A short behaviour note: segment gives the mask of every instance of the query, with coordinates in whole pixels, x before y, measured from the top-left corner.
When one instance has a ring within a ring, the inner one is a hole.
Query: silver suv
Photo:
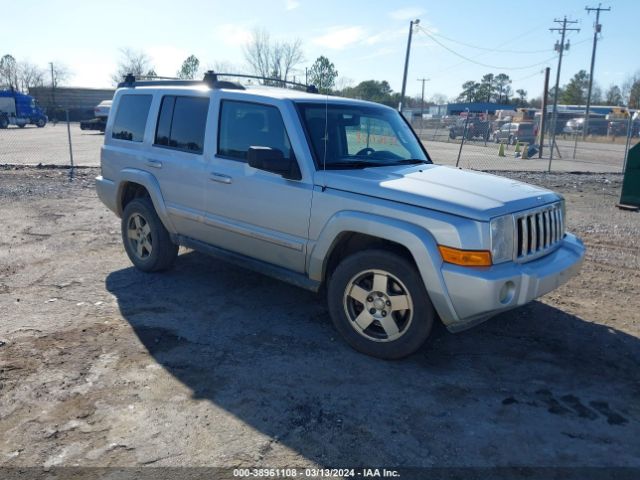
[[[378,104],[281,88],[251,87],[221,81],[210,72],[202,82],[136,82],[131,77],[116,90],[101,153],[102,175],[95,180],[100,199],[122,219],[122,236],[126,252],[136,267],[149,273],[169,268],[176,259],[179,245],[204,252],[308,289],[326,292],[330,313],[336,329],[352,347],[367,354],[389,359],[407,356],[422,346],[438,317],[450,331],[461,331],[505,310],[520,306],[554,289],[578,273],[584,254],[583,242],[565,231],[564,199],[551,191],[492,175],[435,165],[409,125],[397,111]]]

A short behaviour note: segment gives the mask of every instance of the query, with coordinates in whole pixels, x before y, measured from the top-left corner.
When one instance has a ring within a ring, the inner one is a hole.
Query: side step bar
[[[296,272],[265,262],[217,247],[195,239],[181,235],[177,235],[174,239],[178,244],[206,254],[218,259],[256,272],[296,286],[308,290],[315,292],[319,291],[321,283],[310,279],[303,274]]]

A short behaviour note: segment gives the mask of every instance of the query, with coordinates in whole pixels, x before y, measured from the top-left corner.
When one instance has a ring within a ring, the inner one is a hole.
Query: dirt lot
[[[4,167],[0,172],[0,455],[1,466],[389,466],[640,466],[640,295],[640,214],[616,210],[622,177],[614,174],[580,175],[510,174],[517,178],[559,190],[568,198],[568,227],[583,238],[589,250],[583,273],[562,288],[523,308],[501,315],[474,329],[453,336],[440,327],[420,353],[398,363],[380,361],[355,353],[336,336],[321,297],[189,251],[182,251],[175,268],[164,274],[143,274],[133,269],[123,251],[118,220],[97,199],[91,182],[98,169],[80,169],[71,183],[66,170]]]

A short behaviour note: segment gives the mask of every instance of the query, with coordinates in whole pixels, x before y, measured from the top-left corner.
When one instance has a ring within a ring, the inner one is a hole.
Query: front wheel
[[[375,357],[386,359],[397,359],[405,357],[413,353],[423,345],[431,330],[435,315],[434,309],[429,299],[422,280],[413,264],[401,256],[389,251],[376,249],[360,252],[346,258],[340,263],[331,276],[328,287],[328,298],[329,310],[335,327],[347,342],[356,350]]]
[[[46,125],[46,121],[43,119],[39,119],[36,124],[37,127],[40,128],[44,127]]]
[[[121,225],[123,242],[127,254],[135,267],[146,272],[152,272],[166,270],[174,263],[179,247],[172,242],[168,232],[158,216],[149,198],[136,198],[126,205],[123,213]]]

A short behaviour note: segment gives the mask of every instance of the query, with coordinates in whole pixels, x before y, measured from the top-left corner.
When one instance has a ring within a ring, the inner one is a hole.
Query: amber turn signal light
[[[448,263],[464,266],[491,266],[492,264],[491,253],[488,251],[462,250],[450,247],[439,245],[438,248],[444,261]]]

